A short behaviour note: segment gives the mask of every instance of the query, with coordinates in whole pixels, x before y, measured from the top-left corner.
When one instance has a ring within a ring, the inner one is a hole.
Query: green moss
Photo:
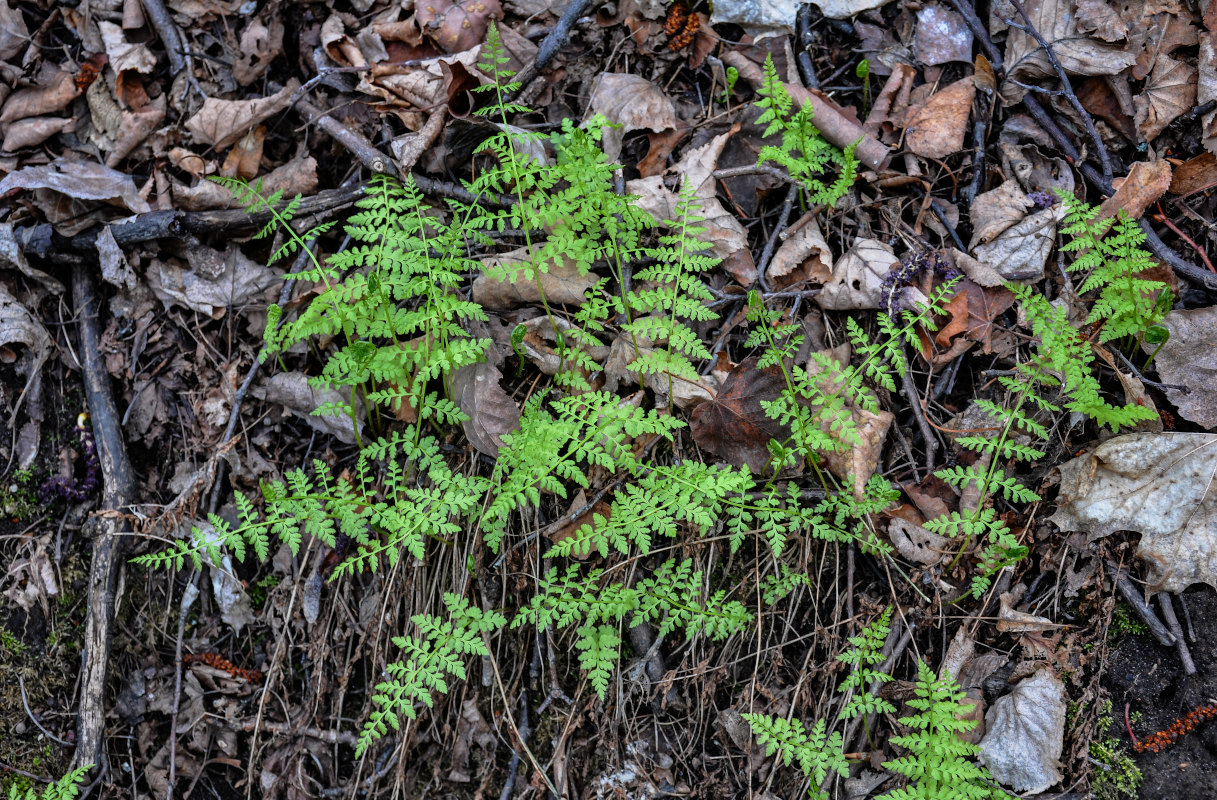
[[[1137,798],[1143,779],[1142,773],[1116,737],[1101,739],[1097,738],[1089,744],[1089,755],[1101,766],[1096,766],[1091,777],[1091,791],[1098,800],[1122,800],[1126,798]],[[1112,725],[1112,703],[1108,701],[1104,704],[1098,723],[1098,730],[1107,731]]]
[[[1115,639],[1127,634],[1140,635],[1148,633],[1148,629],[1145,624],[1138,619],[1129,604],[1123,601],[1118,601],[1114,611],[1108,635],[1108,639]]]

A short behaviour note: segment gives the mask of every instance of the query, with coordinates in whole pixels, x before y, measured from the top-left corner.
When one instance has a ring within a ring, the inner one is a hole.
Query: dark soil
[[[1217,593],[1207,588],[1188,592],[1181,597],[1191,619],[1193,637],[1189,633],[1189,646],[1198,674],[1185,676],[1177,651],[1161,645],[1149,635],[1127,635],[1113,650],[1107,666],[1106,684],[1113,701],[1112,735],[1118,734],[1143,773],[1142,800],[1217,797],[1217,722],[1203,723],[1193,732],[1158,752],[1133,753],[1123,714],[1127,702],[1130,715],[1141,714],[1132,727],[1140,740],[1153,732],[1168,728],[1172,722],[1198,707],[1212,703],[1217,697]],[[1187,620],[1181,617],[1180,621],[1187,633]]]

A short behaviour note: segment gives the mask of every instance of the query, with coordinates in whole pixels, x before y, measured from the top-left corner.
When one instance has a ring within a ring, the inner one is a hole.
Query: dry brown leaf
[[[1217,587],[1217,497],[1212,490],[1217,467],[1217,434],[1165,432],[1117,436],[1061,466],[1058,509],[1051,519],[1062,531],[1084,531],[1091,542],[1120,529],[1142,533],[1137,553],[1146,562],[1149,591],[1181,592],[1196,582]]]
[[[604,388],[614,393],[622,383],[635,385],[640,383],[654,393],[657,407],[666,407],[670,404],[680,409],[688,409],[714,399],[718,390],[717,381],[711,377],[702,377],[695,381],[662,372],[653,372],[639,376],[637,372],[630,369],[630,365],[638,358],[654,352],[654,348],[641,344],[635,345],[628,336],[619,336],[612,344],[604,361]]]
[[[285,196],[309,195],[315,192],[318,184],[316,159],[310,155],[287,162],[263,177],[263,191],[270,195],[281,190]],[[195,186],[189,187],[175,181],[171,181],[172,193],[176,207],[185,210],[195,211],[237,207],[235,199],[229,190],[210,180],[200,180]],[[185,163],[198,167],[204,171],[209,168],[205,162],[192,154],[185,154]]]
[[[498,0],[422,0],[416,6],[416,17],[421,31],[435,42],[444,52],[455,53],[469,50],[482,42],[491,19],[502,19],[503,12]]]
[[[1072,0],[1026,0],[1023,5],[1031,22],[1051,47],[1060,64],[1068,73],[1076,75],[1113,75],[1132,65],[1137,56],[1125,48],[1104,42],[1078,29],[1078,17],[1073,13]],[[1000,91],[1007,105],[1018,102],[1026,92],[1018,83],[1032,84],[1041,78],[1056,77],[1056,72],[1043,49],[1033,37],[1024,31],[1011,28],[1009,32],[1005,56],[1006,78]],[[1021,17],[1014,12],[1015,21],[1022,22]]]
[[[896,551],[907,560],[929,566],[940,564],[951,558],[956,547],[949,538],[938,535],[913,522],[898,517],[892,519],[888,526],[888,537]]]
[[[935,94],[922,106],[911,114],[905,129],[905,139],[908,149],[915,154],[940,159],[958,152],[962,149],[975,93],[975,84],[969,76],[949,85]]]
[[[451,380],[451,391],[453,399],[469,419],[462,421],[461,425],[470,444],[478,451],[493,458],[497,456],[502,444],[501,436],[519,428],[520,410],[514,400],[505,392],[500,384],[502,375],[498,368],[486,362],[462,366],[453,372]]]
[[[28,363],[23,365],[23,370],[27,376],[26,388],[33,386],[40,380],[40,370],[49,355],[53,340],[46,329],[36,316],[13,296],[4,285],[0,283],[0,346],[15,344],[24,345],[28,350]]]
[[[859,238],[849,250],[834,264],[831,282],[826,283],[815,299],[818,305],[825,310],[875,309],[880,307],[882,300],[882,284],[885,277],[899,261],[891,247],[884,242],[875,239]]]
[[[310,385],[308,376],[299,372],[281,372],[275,374],[253,389],[254,396],[268,403],[276,403],[297,414],[312,428],[323,434],[331,435],[348,445],[355,444],[357,440],[355,428],[350,417],[345,415],[316,415],[311,413],[324,405],[350,403],[350,396],[331,388],[319,389]],[[355,415],[358,426],[362,430],[365,416],[362,404],[356,401]]]
[[[54,75],[50,80],[33,87],[22,88],[13,92],[8,98],[0,112],[0,124],[5,124],[26,118],[52,115],[66,108],[81,92],[71,71],[63,70]]]
[[[495,310],[505,310],[521,305],[540,303],[544,292],[544,298],[549,304],[580,306],[585,300],[585,292],[599,280],[598,276],[590,272],[582,274],[575,263],[570,261],[559,265],[551,265],[548,272],[537,273],[536,279],[525,278],[521,270],[515,280],[498,280],[485,272],[474,280],[472,288],[474,301],[483,306]],[[482,263],[488,272],[508,264],[527,264],[531,262],[527,247],[483,259]]]
[[[970,216],[973,227],[973,235],[969,246],[974,248],[979,244],[987,243],[1015,224],[1025,218],[1028,209],[1034,205],[1016,179],[1007,179],[999,187],[976,196],[970,209]]]
[[[283,52],[284,25],[279,14],[269,14],[269,25],[259,18],[251,19],[242,32],[236,58],[232,68],[233,79],[241,86],[248,86],[263,76],[275,58]]]
[[[1065,214],[1063,206],[1059,204],[1029,216],[1004,231],[990,242],[973,247],[974,256],[981,262],[995,270],[1009,281],[1027,281],[1036,280],[1043,276],[1044,266],[1054,243],[1058,224]]]
[[[706,219],[701,225],[708,229],[700,237],[713,245],[709,252],[722,261],[721,266],[742,286],[748,287],[756,283],[756,266],[751,254],[746,230],[735,216],[724,208],[717,198],[717,180],[712,176],[718,160],[729,138],[739,130],[739,124],[701,146],[687,151],[679,162],[671,170],[694,187],[697,213]],[[630,181],[627,185],[627,192],[639,197],[638,206],[649,213],[658,221],[673,220],[678,196],[665,186],[661,176],[656,176]]]
[[[224,100],[210,97],[205,100],[201,109],[184,124],[197,143],[210,145],[219,150],[229,147],[252,128],[276,114],[286,109],[292,95],[299,86],[299,82],[293,78],[282,90],[268,97],[243,100]]]
[[[1197,102],[1201,104],[1217,99],[1217,32],[1209,31],[1200,37],[1199,47],[1197,89]],[[1202,116],[1202,143],[1209,152],[1217,153],[1217,109]]]
[[[774,254],[766,271],[767,282],[776,290],[781,290],[797,282],[805,280],[817,283],[824,283],[831,279],[833,259],[832,254],[817,222],[812,218],[780,245]]]
[[[248,180],[257,175],[260,169],[264,143],[267,128],[259,124],[234,144],[221,168],[220,175],[227,177],[234,177]]]
[[[915,51],[918,61],[926,65],[938,65],[956,61],[967,63],[972,63],[972,53],[973,35],[961,15],[941,5],[927,5],[917,12],[917,21],[915,33]]]
[[[122,207],[133,213],[142,213],[150,210],[148,204],[139,194],[130,176],[93,162],[83,161],[63,161],[62,159],[51,165],[25,167],[8,175],[0,181],[0,197],[16,189],[46,189],[76,200],[101,201]]]
[[[1195,105],[1197,97],[1197,69],[1184,61],[1179,61],[1160,53],[1142,92],[1134,97],[1135,117],[1137,128],[1146,141],[1152,141],[1176,118],[1189,110]]]
[[[1203,153],[1174,168],[1169,191],[1174,194],[1185,196],[1217,186],[1217,157],[1210,153]]]
[[[1167,399],[1175,405],[1183,418],[1209,429],[1217,428],[1217,307],[1173,310],[1160,323],[1170,331],[1170,337],[1157,353],[1154,362],[1163,383],[1188,387],[1186,392],[1171,388],[1164,388]],[[1142,345],[1147,352],[1152,352],[1158,347],[1147,343]]]
[[[910,95],[918,71],[909,64],[900,64],[893,69],[884,86],[877,96],[863,126],[871,135],[888,137],[885,141],[892,138],[900,126],[900,122],[906,118]]]
[[[0,151],[13,152],[28,147],[39,145],[50,137],[73,129],[76,121],[72,118],[48,117],[34,117],[16,121],[5,127],[3,142],[0,146]]]
[[[19,9],[14,8],[8,0],[0,0],[0,61],[6,61],[22,52],[30,41],[28,28]]]
[[[767,476],[773,471],[767,468],[771,460],[768,445],[771,438],[782,442],[790,436],[790,430],[769,417],[761,406],[761,402],[777,400],[785,386],[784,374],[776,367],[757,369],[758,358],[753,357],[742,362],[732,370],[714,400],[700,404],[693,412],[690,427],[694,440],[700,448],[719,457],[736,467],[747,465],[754,475]]]
[[[1114,216],[1122,209],[1127,212],[1132,219],[1139,219],[1147,208],[1163,196],[1171,185],[1171,164],[1164,159],[1151,162],[1138,162],[1133,164],[1127,176],[1115,182],[1116,193],[1101,204],[1099,219]]]
[[[106,159],[106,165],[111,168],[115,167],[151,135],[161,124],[166,116],[167,98],[163,94],[136,110],[120,111],[119,125],[114,134],[114,141],[110,152]]]
[[[1090,34],[1097,38],[1110,43],[1122,42],[1128,35],[1128,26],[1124,19],[1104,0],[1077,0],[1076,11],[1079,31]]]
[[[953,338],[961,334],[971,341],[981,343],[986,354],[992,352],[992,337],[995,331],[994,320],[1013,305],[1014,295],[1003,287],[985,288],[964,277],[956,284],[957,290],[955,296],[943,306],[951,316],[951,320],[941,327],[935,337],[936,343],[942,347],[949,347]]]
[[[858,440],[843,450],[828,452],[824,457],[826,464],[835,475],[844,480],[852,482],[855,499],[861,501],[865,496],[867,483],[876,470],[887,434],[894,420],[894,415],[884,409],[874,413],[860,407],[851,407],[851,416],[858,434]],[[825,432],[831,434],[833,430],[826,428]]]
[[[133,43],[129,42],[122,27],[116,24],[102,20],[97,23],[110,67],[118,74],[131,70],[144,74],[150,74],[156,68],[157,59],[145,44]]]
[[[179,305],[219,319],[230,306],[244,306],[269,289],[280,284],[282,272],[262,265],[242,253],[238,247],[230,245],[224,253],[199,245],[188,250],[187,254],[191,261],[191,269],[186,269],[156,259],[146,272],[149,287],[165,306]]]
[[[616,161],[620,156],[622,141],[625,135],[636,130],[648,130],[656,133],[677,129],[676,112],[672,101],[660,87],[639,76],[621,73],[601,73],[593,81],[584,122],[596,114],[601,114],[614,125],[603,130],[604,151],[610,161]]]

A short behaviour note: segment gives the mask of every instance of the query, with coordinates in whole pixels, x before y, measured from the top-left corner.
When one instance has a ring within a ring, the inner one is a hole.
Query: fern
[[[832,206],[847,193],[856,178],[857,162],[853,155],[855,144],[842,151],[825,141],[813,124],[813,109],[810,101],[795,111],[793,101],[779,77],[771,56],[767,56],[763,71],[763,85],[757,90],[760,97],[754,104],[763,110],[756,123],[767,126],[763,136],[767,138],[777,133],[781,133],[781,146],[764,145],[759,152],[758,166],[771,161],[781,165],[801,187],[809,203]],[[825,182],[823,175],[830,167],[840,171],[837,179],[830,183]]]
[[[871,692],[869,687],[875,682],[884,683],[892,679],[889,675],[873,668],[875,664],[881,663],[884,659],[881,649],[890,631],[891,608],[887,608],[873,623],[863,629],[860,635],[849,639],[854,648],[838,656],[838,660],[853,668],[838,688],[839,692],[853,692],[840,714],[847,719],[862,714],[895,713],[896,709],[887,701]]]
[[[970,800],[982,798],[1004,798],[1005,794],[994,785],[988,771],[967,759],[979,752],[979,748],[959,738],[957,734],[975,729],[978,721],[959,718],[971,710],[971,706],[961,702],[966,695],[948,675],[939,679],[925,663],[919,661],[919,670],[915,690],[916,697],[907,703],[919,713],[900,718],[901,723],[911,729],[910,733],[893,737],[891,741],[909,751],[907,756],[884,762],[884,767],[909,779],[910,785],[884,795],[885,800]]]
[[[444,602],[450,618],[442,619],[422,613],[411,618],[421,634],[418,638],[396,637],[392,641],[405,652],[404,660],[387,665],[386,672],[389,679],[378,684],[373,699],[375,707],[357,741],[356,758],[360,757],[371,743],[388,732],[389,728],[400,729],[400,717],[417,718],[415,703],[431,707],[433,692],[447,693],[449,676],[465,680],[464,660],[469,656],[488,656],[488,652],[481,635],[500,629],[506,622],[505,616],[495,611],[483,612],[461,597],[445,592]]]
[[[1170,291],[1164,283],[1136,276],[1153,267],[1154,261],[1143,247],[1146,241],[1145,231],[1121,208],[1117,217],[1098,219],[1099,207],[1089,206],[1066,191],[1057,190],[1068,211],[1061,233],[1071,239],[1059,249],[1077,254],[1066,270],[1085,274],[1077,293],[1099,292],[1085,323],[1090,324],[1102,323],[1098,341],[1105,342],[1126,337],[1142,339],[1150,328],[1158,323],[1171,305]]]
[[[809,733],[801,721],[770,717],[757,714],[742,714],[743,718],[748,722],[767,756],[777,753],[781,762],[788,766],[794,761],[810,782],[809,796],[826,799],[828,795],[818,789],[831,770],[843,777],[848,776],[848,763],[842,752],[843,741],[840,731],[833,731],[831,735],[826,733],[826,724],[824,720],[817,720]]]
[[[67,773],[58,780],[50,784],[39,794],[31,787],[22,792],[15,783],[9,786],[8,800],[74,800],[79,795],[81,787],[93,765],[89,764],[79,767]]]

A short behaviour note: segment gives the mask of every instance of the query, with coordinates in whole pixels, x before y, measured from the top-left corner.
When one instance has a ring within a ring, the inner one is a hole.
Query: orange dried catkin
[[[227,672],[235,677],[241,678],[251,683],[256,683],[260,681],[262,676],[260,671],[244,669],[236,666],[229,661],[214,653],[207,652],[196,654],[184,654],[183,659],[183,664],[202,663],[219,670]]]
[[[1175,721],[1165,729],[1154,733],[1140,741],[1133,737],[1133,750],[1139,754],[1148,751],[1156,753],[1174,742],[1179,738],[1193,731],[1201,723],[1217,717],[1217,705],[1207,705],[1196,708]]]

